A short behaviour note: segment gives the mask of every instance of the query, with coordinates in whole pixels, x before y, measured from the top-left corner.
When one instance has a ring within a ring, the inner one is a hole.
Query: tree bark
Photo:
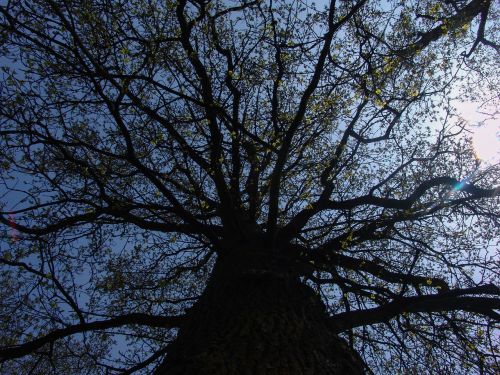
[[[320,298],[312,289],[300,282],[299,277],[287,263],[267,256],[243,255],[232,256],[219,257],[210,280],[202,297],[188,312],[186,321],[180,328],[177,339],[171,346],[165,360],[157,370],[155,375],[199,375],[254,375],[267,374],[299,375],[347,374],[352,375],[364,373],[365,365],[358,355],[348,347],[342,339],[333,334],[327,323],[327,312]]]

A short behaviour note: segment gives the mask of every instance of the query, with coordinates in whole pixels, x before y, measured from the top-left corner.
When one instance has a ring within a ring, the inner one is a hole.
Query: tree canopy
[[[205,288],[219,259],[232,259],[236,270],[244,262],[254,273],[289,274],[315,291],[327,308],[329,333],[342,338],[373,373],[436,374],[498,374],[500,301],[498,248],[500,165],[487,165],[476,158],[467,125],[454,108],[453,96],[497,104],[499,84],[498,3],[487,0],[353,0],[318,2],[303,0],[9,0],[0,2],[0,167],[1,171],[0,260],[0,370],[4,373],[150,373],[163,364],[176,337]]]

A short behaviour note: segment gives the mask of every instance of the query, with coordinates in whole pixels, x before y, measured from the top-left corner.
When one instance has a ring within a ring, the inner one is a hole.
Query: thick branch
[[[37,339],[18,345],[0,348],[0,361],[3,361],[18,358],[34,352],[43,346],[65,337],[75,334],[89,331],[102,330],[119,327],[126,325],[141,325],[153,327],[168,328],[178,327],[183,319],[183,316],[156,316],[139,313],[133,313],[102,321],[98,321],[73,325],[61,329],[57,329]]]
[[[391,271],[382,266],[374,261],[355,258],[340,254],[335,253],[327,256],[329,264],[340,266],[348,269],[366,272],[388,282],[402,284],[411,284],[416,286],[421,285],[430,285],[439,289],[442,291],[449,291],[449,286],[443,279],[435,277],[426,277]]]
[[[487,294],[500,296],[500,288],[492,284],[479,287],[460,290],[452,290],[446,293],[436,295],[400,298],[379,307],[365,310],[352,311],[335,315],[331,317],[332,326],[339,332],[356,327],[380,323],[387,322],[396,316],[403,313],[424,313],[441,312],[459,310],[472,312],[487,316],[496,320],[500,319],[500,315],[493,310],[500,309],[500,299],[493,297],[461,297],[466,294]]]
[[[436,177],[422,183],[405,199],[382,198],[371,195],[368,195],[343,201],[330,201],[325,203],[324,208],[333,209],[351,209],[361,205],[371,205],[385,208],[402,209],[408,209],[431,188],[441,185],[453,186],[458,191],[463,191],[469,193],[475,198],[483,198],[496,196],[500,194],[499,188],[487,189],[480,188],[468,183],[463,183],[453,178],[444,176],[445,177]]]
[[[451,30],[457,29],[466,24],[470,23],[474,17],[488,11],[490,4],[490,0],[473,0],[459,11],[453,16],[445,19],[445,22],[427,32],[420,34],[420,39],[405,49],[396,52],[396,54],[404,57],[412,55],[423,49],[433,42],[445,35]]]
[[[500,195],[500,190],[498,187],[490,189],[479,188],[471,184],[459,181],[451,177],[445,176],[433,178],[421,183],[406,199],[399,199],[378,197],[370,194],[342,201],[328,200],[319,200],[313,204],[311,208],[304,209],[295,216],[281,231],[280,235],[283,240],[287,240],[297,235],[307,223],[312,216],[324,210],[340,210],[353,209],[360,206],[367,205],[375,206],[390,209],[406,210],[411,208],[427,191],[434,187],[442,185],[452,186],[455,190],[469,193],[471,198],[475,199],[492,197]]]

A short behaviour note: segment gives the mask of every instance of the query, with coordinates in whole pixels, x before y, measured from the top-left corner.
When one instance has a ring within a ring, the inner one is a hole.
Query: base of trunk
[[[278,374],[289,375],[363,374],[364,363],[346,344],[330,330],[324,305],[313,291],[293,276],[253,267],[242,269],[238,265],[219,262],[204,294],[193,308],[189,310],[185,324],[181,327],[176,341],[172,344],[165,361],[155,374],[182,375],[241,375]]]

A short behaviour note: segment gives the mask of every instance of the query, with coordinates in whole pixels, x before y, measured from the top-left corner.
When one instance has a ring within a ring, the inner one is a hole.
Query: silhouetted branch
[[[38,349],[47,344],[52,343],[57,340],[74,334],[91,331],[102,330],[119,327],[127,325],[140,325],[152,327],[167,328],[174,328],[179,326],[183,318],[182,316],[156,316],[138,313],[132,313],[101,321],[97,321],[73,325],[63,328],[54,330],[47,334],[37,339],[18,345],[0,348],[0,359],[3,361],[21,357],[34,352]]]
[[[500,320],[500,315],[495,310],[500,309],[500,298],[486,297],[465,297],[465,295],[476,294],[487,294],[500,296],[500,288],[491,284],[474,288],[462,289],[455,289],[442,294],[400,298],[379,307],[365,310],[352,311],[335,315],[331,317],[331,322],[336,331],[339,332],[356,327],[361,326],[387,322],[396,316],[405,313],[425,313],[442,312],[458,310],[472,312],[484,315],[494,320]]]

